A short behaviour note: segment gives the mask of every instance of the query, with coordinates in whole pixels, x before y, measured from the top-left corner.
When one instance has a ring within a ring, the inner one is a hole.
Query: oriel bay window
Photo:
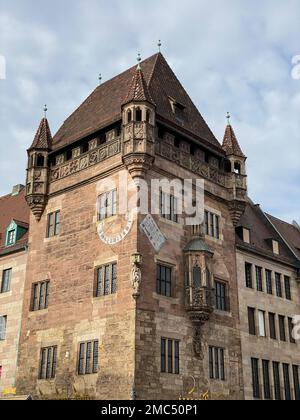
[[[32,289],[31,311],[36,311],[43,310],[48,308],[49,296],[50,281],[44,281],[33,284]]]
[[[163,373],[174,374],[179,375],[180,369],[180,355],[179,348],[180,344],[179,340],[168,339],[163,337],[161,340],[161,372]]]
[[[96,279],[94,291],[94,296],[99,297],[111,295],[117,293],[117,263],[113,263],[101,266],[96,269]]]
[[[79,344],[78,367],[78,375],[85,375],[94,374],[98,372],[99,357],[99,343],[98,339],[93,341],[90,341]]]
[[[57,357],[57,346],[53,346],[53,347],[42,348],[41,352],[40,363],[39,374],[39,378],[40,380],[53,379],[55,378],[56,371]]]

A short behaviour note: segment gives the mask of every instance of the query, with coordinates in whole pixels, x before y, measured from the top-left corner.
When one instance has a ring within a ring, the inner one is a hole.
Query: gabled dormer
[[[5,247],[9,247],[13,246],[24,236],[28,229],[28,226],[24,223],[13,220],[12,220],[6,230],[5,241],[4,245]]]

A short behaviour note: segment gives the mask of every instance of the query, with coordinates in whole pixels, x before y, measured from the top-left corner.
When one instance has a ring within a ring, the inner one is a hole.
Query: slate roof
[[[41,121],[30,149],[50,149],[52,145],[52,137],[51,132],[48,121],[45,117]]]
[[[154,105],[155,105],[144,77],[143,72],[141,68],[137,68],[137,69],[133,77],[132,81],[125,99],[123,103],[123,105],[125,105],[131,102],[141,102],[146,101]]]
[[[271,222],[278,231],[287,242],[299,259],[300,261],[300,230],[295,226],[272,216],[268,214],[267,215]]]
[[[236,240],[237,245],[250,251],[254,251],[264,255],[267,257],[274,258],[284,263],[295,265],[297,260],[295,258],[280,236],[276,231],[262,210],[259,205],[255,205],[249,200],[244,213],[240,220],[239,227],[243,227],[250,230],[250,244],[246,244],[238,233],[240,229],[237,229]],[[271,239],[278,241],[280,252],[280,256],[274,255],[272,250]]]
[[[23,247],[23,246],[27,245],[28,239],[28,231],[24,236],[18,240],[14,246],[7,248],[4,246],[6,238],[6,230],[13,219],[20,227],[28,229],[29,225],[30,211],[25,199],[25,188],[23,188],[18,195],[13,196],[11,195],[7,195],[0,198],[0,254],[7,251],[11,252]]]
[[[155,104],[158,118],[187,133],[203,144],[211,147],[219,153],[223,155],[225,154],[220,144],[213,134],[188,95],[169,66],[162,54],[158,53],[147,59],[141,63],[142,74],[144,79],[144,94],[140,91],[136,92],[137,97],[143,97],[149,93]],[[105,127],[121,119],[121,111],[122,105],[128,96],[130,96],[134,78],[137,77],[136,72],[136,65],[123,73],[97,87],[92,93],[75,111],[64,123],[53,138],[53,150],[59,149],[92,134]],[[184,122],[179,123],[172,109],[170,98],[171,98],[183,106],[185,115]]]
[[[223,146],[222,146],[227,155],[234,155],[236,156],[245,158],[245,156],[241,149],[241,148],[236,137],[234,130],[230,124],[228,124],[225,131],[223,142]]]

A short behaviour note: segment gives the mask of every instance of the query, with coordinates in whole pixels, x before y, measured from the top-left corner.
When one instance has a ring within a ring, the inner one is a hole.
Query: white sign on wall
[[[166,239],[160,230],[152,216],[148,214],[140,225],[140,229],[145,233],[156,252],[159,252],[162,247],[166,241]]]

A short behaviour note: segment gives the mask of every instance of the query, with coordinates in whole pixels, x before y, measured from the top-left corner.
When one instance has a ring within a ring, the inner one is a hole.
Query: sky
[[[266,211],[289,222],[296,220],[300,223],[300,80],[297,64],[300,53],[300,0],[186,0],[182,2],[171,0],[53,0],[0,0],[0,63],[6,61],[6,80],[0,80],[0,195],[9,193],[13,185],[25,182],[27,157],[26,150],[31,144],[43,113],[44,103],[48,106],[48,118],[53,135],[63,122],[97,85],[99,72],[106,81],[133,65],[139,51],[144,59],[158,51],[158,39],[162,40],[162,52],[219,141],[223,138],[227,111],[231,112],[231,121],[241,146],[247,158],[249,196]]]

